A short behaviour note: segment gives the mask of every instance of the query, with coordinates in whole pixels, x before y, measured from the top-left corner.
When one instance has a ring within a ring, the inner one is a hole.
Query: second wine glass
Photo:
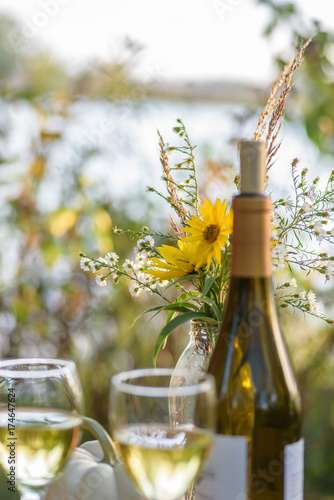
[[[214,379],[205,373],[202,378],[189,385],[185,385],[186,375],[183,371],[176,375],[181,378],[177,387],[171,385],[171,378],[176,376],[174,369],[143,369],[120,373],[112,377],[109,407],[109,417],[112,436],[115,440],[125,467],[128,473],[141,493],[149,500],[177,500],[182,496],[198,475],[211,450],[215,425],[215,409],[216,401]],[[191,409],[184,417],[180,418],[179,408],[185,405]],[[174,417],[177,409],[177,418]]]

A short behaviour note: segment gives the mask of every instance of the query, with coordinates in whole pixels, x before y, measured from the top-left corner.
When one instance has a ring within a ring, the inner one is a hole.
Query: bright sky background
[[[282,32],[271,41],[262,37],[262,32],[267,20],[267,9],[254,4],[252,0],[30,0],[0,0],[0,11],[15,14],[34,43],[40,40],[49,47],[56,56],[67,63],[74,70],[84,62],[118,55],[121,44],[126,35],[145,47],[134,70],[136,76],[143,79],[156,75],[165,80],[181,79],[190,80],[236,80],[259,84],[270,83],[276,75],[272,62],[274,53],[288,57],[292,56],[288,32]],[[296,0],[305,13],[306,20],[315,16],[334,29],[334,19],[331,2],[327,0]]]

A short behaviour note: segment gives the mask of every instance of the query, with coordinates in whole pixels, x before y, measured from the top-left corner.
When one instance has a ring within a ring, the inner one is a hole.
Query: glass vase
[[[189,373],[189,383],[196,381],[200,377],[202,373],[207,371],[211,355],[215,346],[216,339],[219,332],[219,323],[215,321],[203,320],[192,320],[190,324],[190,329],[189,334],[190,338],[188,344],[182,353],[176,365],[175,369],[187,370]]]
[[[179,358],[175,367],[175,373],[178,370],[184,370],[188,372],[188,378],[185,384],[190,384],[196,382],[208,368],[210,359],[212,354],[219,331],[219,323],[213,320],[191,320],[189,335],[189,342]],[[194,410],[188,407],[189,403],[176,407],[174,404],[172,409],[173,419],[177,421],[181,424],[186,418],[186,413]],[[185,495],[181,500],[196,500],[196,493],[194,485]],[[171,385],[178,385],[179,378],[176,376],[171,379]]]

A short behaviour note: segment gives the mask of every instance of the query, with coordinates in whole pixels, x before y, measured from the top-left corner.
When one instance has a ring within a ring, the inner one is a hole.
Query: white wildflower
[[[103,287],[103,286],[107,286],[107,284],[106,277],[103,275],[97,275],[95,278],[95,282],[96,282],[98,286]]]
[[[164,280],[160,278],[157,281],[157,282],[161,288],[166,287],[169,283],[169,281],[168,280]]]
[[[273,263],[272,261],[273,269],[281,270],[284,269],[285,265],[285,261],[284,261],[287,251],[285,246],[281,243],[277,243],[273,248],[272,251],[272,255]]]
[[[139,239],[137,242],[137,244],[134,250],[135,250],[136,254],[137,252],[141,252],[143,251],[145,247],[144,246],[144,241],[146,240],[142,239]]]
[[[137,279],[142,283],[147,283],[151,281],[151,276],[145,273],[141,272],[140,271],[137,275]]]
[[[306,300],[307,296],[306,295],[306,291],[301,291],[303,292],[300,292],[298,296],[300,298],[298,299],[305,300]]]
[[[149,258],[150,254],[150,253],[145,250],[143,250],[140,254],[140,258],[146,261]]]
[[[155,242],[153,237],[149,235],[146,235],[144,239],[149,247],[152,248],[154,248]]]
[[[135,251],[138,253],[146,252],[147,249],[153,249],[155,244],[154,238],[152,236],[148,235],[143,238],[144,239],[139,239],[136,246]]]
[[[101,265],[96,262],[92,261],[91,260],[90,265],[91,271],[94,273],[98,271],[99,269],[100,271]]]
[[[279,237],[278,235],[278,231],[276,228],[272,230],[271,233],[271,237],[273,241],[278,241]]]
[[[90,259],[86,257],[82,257],[80,261],[80,266],[84,271],[88,271],[92,269],[91,268],[90,265],[91,261]]]
[[[290,280],[289,285],[291,287],[297,288],[296,287],[298,286],[295,278],[294,278]]]
[[[156,288],[156,284],[157,280],[150,275],[149,275],[145,273],[139,273],[138,278],[142,284],[143,288],[146,292],[150,292],[152,294],[153,292]]]
[[[151,260],[147,260],[146,264],[149,272],[149,269],[156,269],[156,264],[155,262]],[[162,258],[161,260],[164,262],[165,262]]]
[[[288,196],[288,197],[285,201],[285,203],[284,203],[286,207],[292,208],[294,205],[294,203],[290,196]]]
[[[124,270],[133,270],[135,267],[135,263],[129,259],[125,259],[125,260],[122,266]]]
[[[315,201],[316,197],[316,192],[314,188],[315,187],[311,187],[307,194],[307,195],[313,203]]]
[[[136,259],[134,263],[133,268],[135,272],[141,271],[143,268],[143,264],[140,259]]]
[[[138,279],[142,284],[145,291],[150,291],[151,293],[156,289],[156,285],[157,279],[146,273],[140,272],[137,277]]]
[[[322,223],[319,221],[315,223],[313,227],[313,231],[315,235],[317,241],[321,242],[322,241],[326,238],[326,232],[324,228],[323,230]]]
[[[326,275],[330,276],[334,276],[334,262],[332,261],[328,262],[328,263],[325,268]]]
[[[310,305],[311,306],[315,304],[316,302],[316,297],[315,293],[311,290],[307,293],[307,299]]]
[[[272,222],[272,227],[277,229],[280,225],[280,220],[279,218],[275,216],[275,214],[274,210],[271,210],[270,213],[271,218]]]
[[[326,239],[326,231],[324,229],[320,229],[322,230],[315,232],[316,240],[319,242],[324,241],[322,240]]]
[[[277,243],[273,248],[272,253],[275,258],[284,257],[285,257],[286,253],[286,249],[285,245],[281,243]]]
[[[333,237],[334,235],[334,227],[330,230],[330,233]]]
[[[119,260],[119,256],[114,252],[109,252],[105,255],[104,260],[105,262],[111,264],[116,264],[118,261]]]
[[[324,240],[326,237],[326,231],[324,230],[320,230],[322,231],[318,234],[320,235],[316,235],[316,239],[320,242]]]
[[[129,288],[130,293],[132,296],[137,297],[139,296],[142,290],[142,288],[137,284],[132,284]]]
[[[283,270],[285,267],[285,263],[277,259],[273,259],[272,264],[273,271],[274,270]]]
[[[150,287],[151,291],[156,290],[157,286],[157,280],[154,280],[150,283]],[[151,293],[153,293],[152,291]]]
[[[141,271],[144,267],[146,263],[148,258],[148,254],[146,251],[142,251],[136,255],[136,258],[134,264],[134,269],[138,271]]]
[[[310,312],[315,315],[318,316],[322,316],[324,312],[324,307],[322,302],[318,301],[310,305]]]
[[[307,202],[305,202],[301,208],[301,210],[302,210],[306,213],[310,212],[311,210],[311,205]]]

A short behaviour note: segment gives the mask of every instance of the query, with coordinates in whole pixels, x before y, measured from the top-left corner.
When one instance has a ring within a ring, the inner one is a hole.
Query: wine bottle
[[[208,370],[215,377],[218,399],[218,419],[213,453],[208,465],[197,484],[197,500],[303,500],[303,488],[304,442],[301,435],[302,419],[301,398],[287,349],[280,328],[272,290],[271,241],[271,198],[264,195],[265,167],[265,149],[262,142],[241,141],[240,146],[240,159],[241,171],[240,194],[233,198],[234,220],[230,287],[222,326]]]

